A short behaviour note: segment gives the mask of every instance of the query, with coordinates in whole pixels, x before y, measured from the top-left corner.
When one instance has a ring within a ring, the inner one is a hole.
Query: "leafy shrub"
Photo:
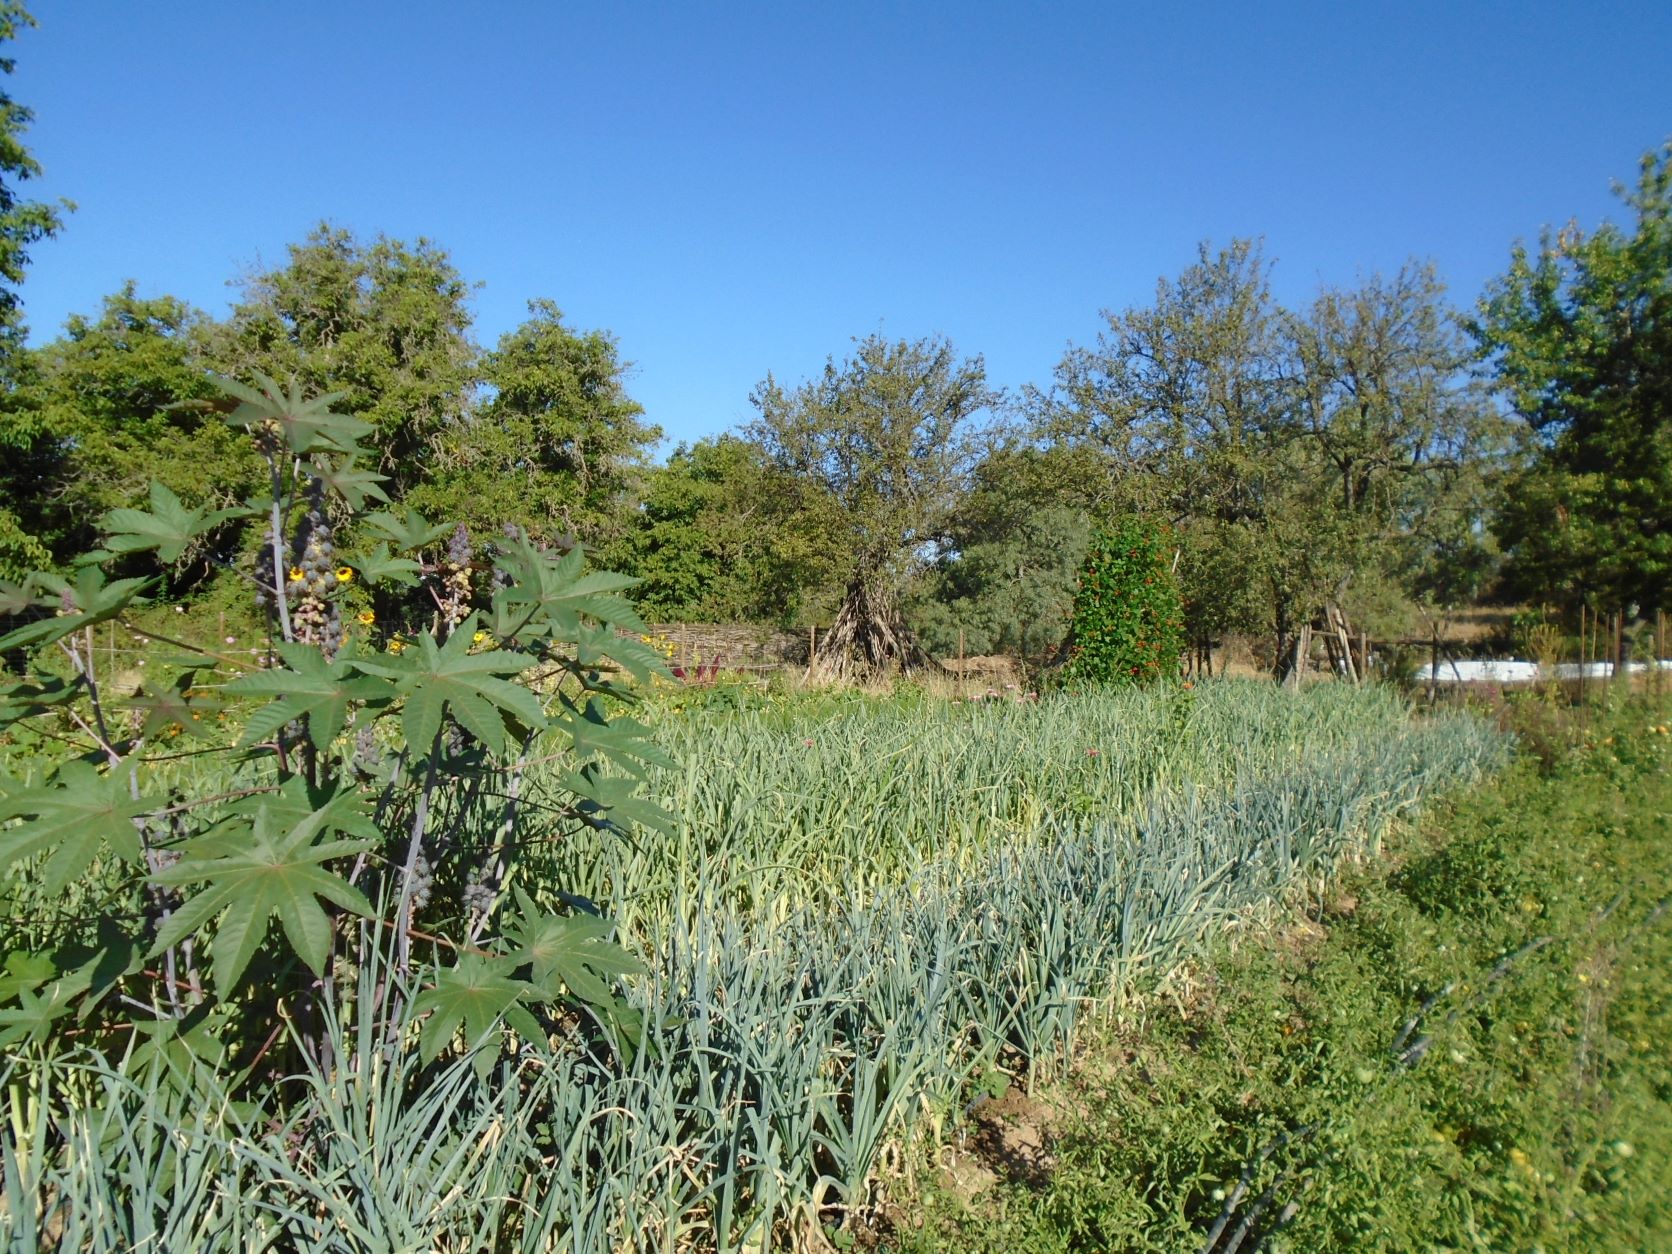
[[[1094,532],[1080,576],[1073,611],[1068,680],[1096,684],[1144,683],[1177,675],[1182,647],[1182,610],[1166,532],[1160,525],[1137,517],[1127,517]]]

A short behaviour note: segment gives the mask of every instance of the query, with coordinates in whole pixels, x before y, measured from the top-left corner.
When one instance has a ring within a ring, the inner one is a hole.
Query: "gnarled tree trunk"
[[[820,636],[811,671],[813,678],[851,682],[881,679],[895,674],[924,670],[939,672],[945,668],[928,655],[904,621],[895,595],[883,576],[860,573],[850,581],[841,607],[831,628]]]

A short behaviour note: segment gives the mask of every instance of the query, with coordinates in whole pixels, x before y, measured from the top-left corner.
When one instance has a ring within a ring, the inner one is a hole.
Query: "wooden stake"
[[[1309,659],[1312,629],[1308,621],[1300,626],[1297,633],[1294,650],[1293,664],[1290,677],[1290,683],[1297,690],[1302,686],[1305,668]]]
[[[1430,700],[1431,705],[1437,698],[1440,651],[1440,640],[1438,626],[1435,622],[1432,628]]]
[[[1657,696],[1661,694],[1664,675],[1664,669],[1661,664],[1662,660],[1666,658],[1665,623],[1664,610],[1656,610],[1655,645],[1655,689]]]
[[[1663,681],[1663,669],[1660,663],[1665,656],[1664,611],[1656,610],[1656,617],[1654,656],[1653,660],[1654,668],[1655,690],[1657,696],[1661,694]]]
[[[1579,637],[1579,693],[1582,706],[1585,700],[1588,684],[1586,634],[1587,608],[1582,602],[1581,607]]]

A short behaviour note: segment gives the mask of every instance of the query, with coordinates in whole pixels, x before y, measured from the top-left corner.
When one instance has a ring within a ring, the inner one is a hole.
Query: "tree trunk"
[[[861,574],[850,581],[841,607],[831,627],[821,636],[811,667],[813,678],[849,682],[875,680],[919,670],[939,672],[944,669],[926,653],[902,618],[895,595],[882,576]]]
[[[1310,653],[1312,630],[1311,623],[1302,623],[1295,633],[1290,663],[1282,679],[1283,686],[1293,689],[1299,689],[1303,681]]]
[[[1288,602],[1279,596],[1274,602],[1274,633],[1273,678],[1281,684],[1288,685],[1293,665],[1296,642]]]

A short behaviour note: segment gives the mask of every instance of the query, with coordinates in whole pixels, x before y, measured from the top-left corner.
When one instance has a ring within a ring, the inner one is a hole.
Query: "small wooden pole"
[[[1666,656],[1665,625],[1664,610],[1656,610],[1656,618],[1654,659],[1655,691],[1657,696],[1661,694],[1664,676],[1664,672],[1661,663]]]
[[[1588,684],[1586,634],[1587,608],[1582,602],[1580,616],[1579,641],[1579,693],[1581,704],[1585,701]]]
[[[1440,651],[1440,640],[1438,626],[1436,622],[1432,628],[1431,659],[1431,676],[1429,697],[1431,705],[1437,698]]]

